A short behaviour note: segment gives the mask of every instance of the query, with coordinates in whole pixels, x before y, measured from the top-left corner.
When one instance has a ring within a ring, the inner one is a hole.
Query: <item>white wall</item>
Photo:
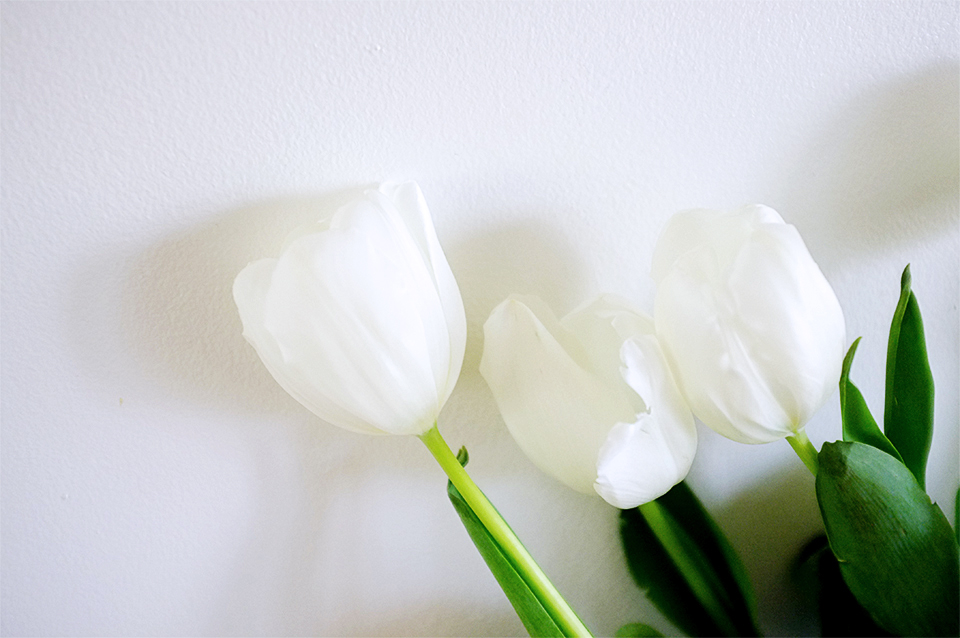
[[[513,635],[523,631],[445,500],[443,475],[416,439],[365,438],[320,423],[273,382],[243,339],[228,287],[246,261],[270,254],[300,216],[360,186],[403,177],[419,180],[466,301],[470,333],[463,377],[440,422],[450,444],[470,447],[472,472],[587,623],[601,635],[637,619],[668,629],[626,575],[617,541],[616,512],[599,500],[565,490],[537,472],[511,441],[477,372],[484,319],[508,292],[538,293],[562,313],[598,291],[615,291],[650,309],[653,289],[648,272],[653,243],[667,216],[682,208],[764,202],[797,225],[842,302],[850,337],[864,336],[853,374],[874,410],[881,411],[885,341],[902,267],[911,262],[938,387],[929,487],[952,520],[958,477],[958,6],[957,2],[352,3],[3,3],[2,35],[2,458],[2,633],[56,635]],[[786,575],[789,558],[819,527],[811,480],[785,443],[741,447],[704,429],[691,481],[741,551],[758,589],[764,630],[779,636],[817,631],[811,609]],[[814,443],[840,438],[836,396],[808,426]]]

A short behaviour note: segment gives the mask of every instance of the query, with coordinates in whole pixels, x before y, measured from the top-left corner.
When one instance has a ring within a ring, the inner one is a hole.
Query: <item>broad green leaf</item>
[[[630,623],[619,628],[615,634],[615,638],[658,638],[664,635],[650,626],[640,623]]]
[[[858,337],[853,343],[844,358],[839,387],[843,436],[843,441],[854,441],[871,445],[891,455],[902,462],[900,454],[879,428],[858,388],[849,380],[850,369],[860,340]]]
[[[630,569],[635,581],[667,618],[687,634],[698,636],[709,635],[760,635],[756,626],[752,589],[742,564],[722,532],[684,481],[653,503],[621,512],[621,536]],[[650,506],[656,506],[656,517],[649,516]],[[663,538],[673,539],[669,547],[664,544]]]
[[[925,468],[932,439],[934,408],[934,384],[928,361],[922,321],[916,296],[912,293],[909,264],[904,270],[901,281],[901,295],[891,326],[887,351],[884,429],[886,436],[899,452],[904,462],[917,479],[922,488],[925,484]]]
[[[563,632],[540,602],[519,573],[511,565],[497,541],[493,538],[453,484],[448,481],[447,490],[450,499],[475,545],[512,605],[530,636],[539,637],[563,637]],[[464,466],[468,457],[465,448],[461,448],[457,457]]]
[[[824,443],[819,456],[819,470],[816,480],[816,491],[829,542],[847,586],[879,625],[892,633],[909,636],[957,636],[960,631],[960,555],[954,533],[940,508],[933,504],[908,469],[894,458],[871,446],[855,442]]]

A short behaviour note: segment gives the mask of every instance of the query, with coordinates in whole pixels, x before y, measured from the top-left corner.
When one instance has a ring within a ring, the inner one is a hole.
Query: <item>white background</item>
[[[510,440],[478,371],[483,322],[494,305],[511,292],[538,293],[562,314],[599,291],[619,292],[649,311],[654,289],[648,273],[653,242],[667,217],[677,209],[767,203],[798,227],[845,308],[849,339],[864,336],[852,374],[877,414],[881,413],[886,336],[903,266],[911,262],[939,392],[928,487],[952,520],[958,477],[958,4],[954,2],[705,3],[367,3],[2,4],[2,608],[3,635],[516,635],[522,628],[446,502],[443,475],[416,439],[362,437],[322,423],[281,391],[242,338],[230,294],[231,280],[248,260],[274,254],[281,238],[307,214],[381,180],[415,179],[421,184],[466,303],[470,337],[462,378],[440,421],[450,445],[468,445],[472,473],[590,627],[602,635],[638,619],[671,630],[630,582],[619,552],[616,511],[596,498],[573,493],[537,472]],[[819,528],[812,481],[786,443],[738,446],[704,429],[691,482],[741,552],[758,591],[762,628],[770,634],[816,633],[814,608],[789,576],[789,559]],[[815,444],[840,437],[836,395],[807,428]]]

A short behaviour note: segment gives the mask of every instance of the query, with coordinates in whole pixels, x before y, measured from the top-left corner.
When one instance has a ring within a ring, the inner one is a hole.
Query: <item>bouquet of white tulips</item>
[[[827,536],[812,540],[805,557],[817,558],[823,589],[840,593],[822,605],[824,634],[959,635],[960,580],[957,534],[923,489],[933,423],[933,389],[919,309],[906,269],[888,343],[885,409],[881,430],[849,376],[857,341],[848,347],[841,305],[795,229],[767,206],[749,206],[730,212],[699,210],[677,213],[662,232],[653,257],[652,273],[657,289],[652,318],[617,296],[602,295],[560,319],[537,297],[512,295],[496,307],[485,323],[481,370],[513,439],[538,468],[573,489],[597,495],[621,511],[621,535],[630,573],[666,617],[688,635],[759,635],[751,585],[731,544],[684,481],[697,451],[696,418],[723,436],[750,445],[786,439],[816,478],[816,492]],[[280,256],[251,263],[235,278],[234,295],[246,337],[276,380],[298,401],[328,423],[360,433],[419,436],[447,475],[449,496],[466,529],[531,636],[583,636],[591,634],[464,469],[466,449],[455,456],[437,430],[437,418],[461,373],[467,323],[458,286],[442,251],[420,188],[411,183],[378,188],[338,210],[319,212],[317,222],[292,234]],[[802,428],[839,385],[843,439],[815,449]],[[621,636],[661,635],[640,619],[624,619]]]

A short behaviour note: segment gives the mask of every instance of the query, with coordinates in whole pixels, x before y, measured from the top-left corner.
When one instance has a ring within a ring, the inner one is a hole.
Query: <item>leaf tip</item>
[[[841,379],[846,380],[849,376],[849,372],[860,341],[861,341],[862,337],[857,337],[853,342],[845,355],[842,366]]]
[[[466,466],[469,461],[469,454],[467,450],[466,446],[461,446],[457,453],[456,457],[461,466]]]

